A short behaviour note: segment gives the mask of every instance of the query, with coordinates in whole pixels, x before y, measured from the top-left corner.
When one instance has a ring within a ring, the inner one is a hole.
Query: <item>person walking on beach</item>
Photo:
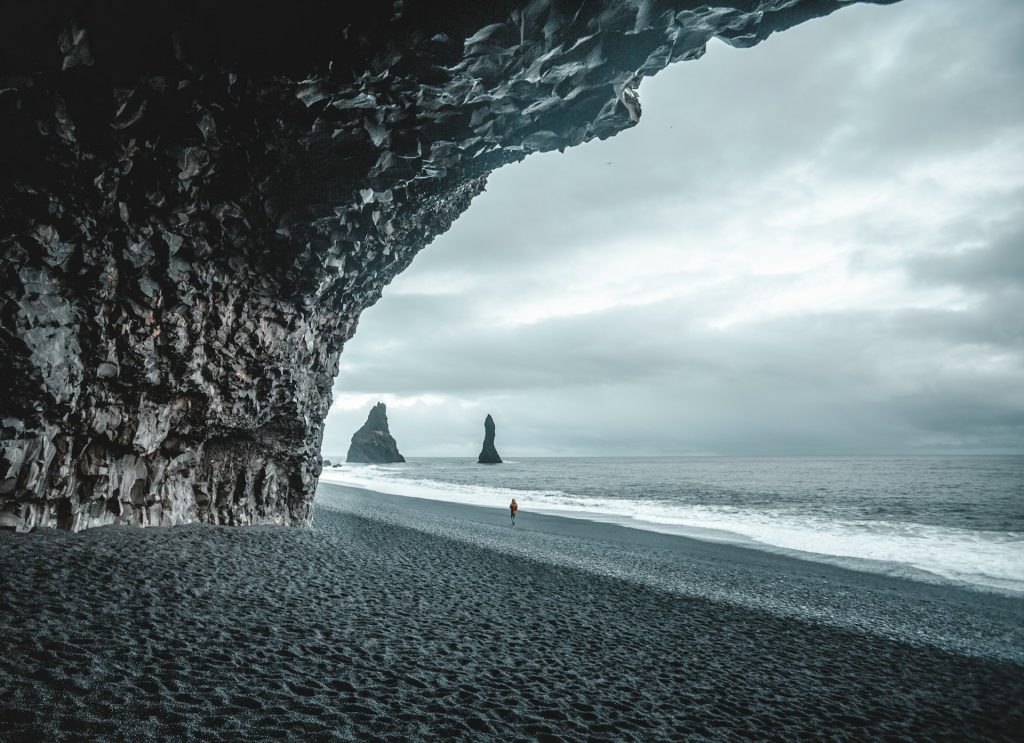
[[[518,504],[515,498],[513,498],[510,504],[510,510],[512,525],[513,526],[515,525],[515,521],[518,510]]]

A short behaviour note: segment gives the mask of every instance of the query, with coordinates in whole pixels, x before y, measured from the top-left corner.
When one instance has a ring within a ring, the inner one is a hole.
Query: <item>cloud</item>
[[[476,454],[485,413],[496,414],[502,454],[796,454],[1024,450],[1024,178],[1024,5],[1010,0],[907,2],[891,6],[859,5],[784,33],[749,51],[714,43],[703,60],[675,66],[643,84],[644,118],[638,126],[610,140],[537,156],[497,172],[468,212],[384,292],[344,351],[323,450],[341,452],[373,401],[386,400],[400,445],[406,455]]]
[[[917,255],[906,262],[905,269],[913,280],[921,284],[952,285],[984,293],[1002,290],[1018,290],[1024,286],[1024,205],[1010,224],[1000,224],[996,233],[990,237],[989,242],[963,249],[959,245],[950,250]]]

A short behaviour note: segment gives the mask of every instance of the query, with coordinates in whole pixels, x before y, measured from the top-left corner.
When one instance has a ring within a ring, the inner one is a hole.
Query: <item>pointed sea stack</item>
[[[379,464],[384,463],[402,463],[406,461],[398,450],[396,441],[390,433],[388,423],[385,404],[380,402],[371,409],[365,424],[353,435],[346,462]]]
[[[494,445],[495,433],[495,425],[492,417],[489,413],[484,421],[485,432],[485,436],[482,449],[478,459],[478,463],[485,464],[500,464],[502,461]]]

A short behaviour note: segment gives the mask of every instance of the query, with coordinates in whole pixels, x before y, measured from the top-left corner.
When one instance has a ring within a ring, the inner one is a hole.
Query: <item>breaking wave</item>
[[[835,562],[856,568],[920,578],[936,576],[949,581],[1011,593],[1024,593],[1024,533],[976,530],[895,521],[834,519],[780,509],[664,502],[636,497],[602,498],[582,496],[560,490],[508,488],[490,484],[454,483],[436,479],[408,476],[412,473],[400,467],[381,465],[341,465],[325,469],[320,480],[384,493],[503,509],[514,496],[523,510],[619,524],[624,526],[718,541],[738,542],[749,546]]]

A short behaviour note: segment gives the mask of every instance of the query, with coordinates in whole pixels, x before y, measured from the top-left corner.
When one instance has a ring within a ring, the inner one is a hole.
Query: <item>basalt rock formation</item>
[[[398,450],[396,441],[390,433],[385,404],[379,401],[371,410],[365,423],[352,437],[346,460],[347,462],[362,463],[401,463],[406,461]]]
[[[495,425],[492,417],[489,413],[485,419],[484,425],[485,433],[482,449],[478,458],[478,463],[485,464],[500,464],[502,461],[495,447]]]
[[[384,286],[471,204],[491,170],[529,155],[610,136],[638,122],[638,82],[674,61],[700,58],[712,36],[747,47],[782,29],[850,4],[844,0],[595,0],[589,3],[536,0],[439,3],[417,0],[352,4],[303,1],[262,3],[110,0],[106,2],[7,3],[0,16],[0,522],[23,529],[47,525],[73,530],[113,523],[174,525],[185,522],[308,524],[320,463],[321,434],[342,347]]]

